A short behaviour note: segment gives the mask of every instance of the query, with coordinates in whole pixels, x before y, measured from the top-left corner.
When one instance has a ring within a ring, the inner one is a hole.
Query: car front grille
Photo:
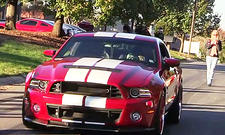
[[[60,118],[66,120],[77,121],[81,123],[79,124],[84,124],[85,122],[94,123],[105,123],[103,124],[108,125],[112,126],[116,124],[114,123],[117,122],[120,116],[121,112],[121,110],[115,109],[106,109],[88,108],[83,107],[67,106],[61,106],[48,104],[47,106],[48,112],[49,115],[55,118]]]
[[[50,93],[57,93],[72,94],[76,94],[88,96],[93,96],[104,97],[111,98],[113,97],[118,98],[122,98],[122,96],[119,89],[116,87],[109,85],[97,84],[89,83],[71,82],[57,82],[53,84],[50,90]]]

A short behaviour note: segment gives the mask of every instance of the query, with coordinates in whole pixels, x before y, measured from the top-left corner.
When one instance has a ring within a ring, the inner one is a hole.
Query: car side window
[[[20,24],[25,25],[36,26],[37,22],[35,21],[27,20],[23,20],[25,21],[21,21]]]
[[[170,58],[170,56],[168,51],[166,47],[163,43],[160,43],[160,50],[162,58],[162,59],[166,58]]]
[[[49,26],[46,24],[42,23],[39,25],[44,26]]]

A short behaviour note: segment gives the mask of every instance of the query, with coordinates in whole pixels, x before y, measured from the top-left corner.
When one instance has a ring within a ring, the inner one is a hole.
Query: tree
[[[198,11],[196,16],[195,31],[196,35],[207,36],[209,36],[212,30],[217,29],[219,28],[220,18],[221,17],[213,13],[214,4],[215,0],[205,1],[207,0],[198,0],[197,7],[197,11]]]
[[[155,3],[158,8],[158,13],[161,13],[161,17],[156,21],[156,28],[162,27],[164,30],[164,34],[167,35],[173,35],[176,33],[180,38],[181,36],[181,47],[180,52],[182,51],[184,42],[185,34],[190,31],[191,13],[192,9],[190,5],[191,5],[191,2],[188,0],[184,0],[180,1],[176,0],[173,2],[169,2],[169,0],[164,0],[166,1],[160,1],[159,3]],[[164,5],[166,5],[167,6],[162,6]],[[161,8],[162,7],[162,10]]]
[[[184,42],[184,34],[189,33],[191,24],[192,13],[194,5],[194,1],[182,0],[183,1],[178,0],[174,1],[175,6],[168,3],[166,3],[170,0],[166,0],[161,2],[164,4],[168,4],[168,6],[164,7],[163,11],[158,11],[163,14],[162,15],[158,21],[157,19],[157,27],[163,27],[166,35],[172,35],[176,33],[178,36],[182,37],[182,42],[180,52],[182,51],[182,47]],[[197,0],[197,12],[196,17],[195,30],[194,32],[199,35],[204,35],[204,33],[208,33],[209,29],[213,27],[214,28],[218,27],[216,25],[220,20],[218,16],[213,14],[213,8],[214,0],[210,1],[202,0]],[[162,6],[159,3],[158,7]]]
[[[118,19],[118,6],[116,6],[121,4],[122,3],[118,0],[96,0],[94,4],[94,9],[95,9],[94,13],[95,13],[93,21],[95,25],[100,26],[104,26],[106,31],[106,26],[113,26],[116,22]]]
[[[120,11],[118,14],[119,18],[124,24],[128,24],[129,21],[131,21],[131,29],[133,30],[134,21],[135,22],[139,25],[145,25],[150,24],[153,20],[157,19],[156,11],[152,0],[121,0],[121,4],[118,5],[118,10]]]
[[[5,27],[6,25],[5,29],[9,30],[13,30],[16,29],[16,25],[15,27],[16,21],[16,16],[17,6],[18,0],[1,0],[0,3],[1,5],[5,5],[7,6],[6,13],[6,23]]]
[[[81,18],[87,15],[91,11],[92,7],[92,1],[90,0],[48,0],[46,6],[47,7],[53,11],[55,12],[55,22],[52,33],[53,36],[60,37],[63,35],[62,26],[64,22],[64,17],[70,17],[78,22],[77,20],[81,20]]]
[[[94,7],[95,1],[91,0],[76,0],[76,4],[75,2],[73,9],[71,10],[71,14],[68,16],[76,23],[77,23],[83,20],[91,20],[89,21],[93,20],[94,22]]]

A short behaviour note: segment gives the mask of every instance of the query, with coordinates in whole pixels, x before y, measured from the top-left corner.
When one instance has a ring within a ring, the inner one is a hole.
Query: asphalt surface
[[[167,123],[165,127],[165,131],[164,135],[220,135],[225,134],[225,81],[225,65],[217,65],[216,70],[215,76],[212,87],[208,87],[206,84],[206,68],[205,63],[194,62],[196,63],[182,63],[183,71],[183,82],[184,90],[183,109],[182,116],[181,120],[179,124],[171,124]],[[99,133],[93,132],[70,131],[59,129],[50,129],[34,130],[28,129],[23,126],[21,119],[21,112],[22,100],[24,88],[24,77],[16,76],[17,77],[0,78],[0,134],[86,134],[101,134]],[[102,134],[110,134],[108,133],[101,133]]]

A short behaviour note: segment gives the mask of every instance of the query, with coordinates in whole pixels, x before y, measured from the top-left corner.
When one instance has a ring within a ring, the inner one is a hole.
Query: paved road
[[[215,79],[212,87],[206,86],[206,71],[204,63],[189,63],[185,64],[182,64],[183,70],[184,84],[184,101],[182,118],[181,122],[177,125],[167,124],[165,128],[165,135],[212,135],[214,134],[219,135],[225,133],[225,88],[225,65],[218,65],[216,69]],[[21,118],[21,108],[23,92],[23,86],[19,86],[9,87],[5,86],[0,88],[0,134],[44,134],[55,133],[59,134],[72,132],[71,131],[59,130],[52,129],[44,130],[36,130],[36,131],[25,128],[22,123]],[[83,134],[94,134],[92,131],[87,133],[82,133]],[[73,134],[80,134],[81,132],[78,131]],[[3,90],[7,88],[9,90]]]

